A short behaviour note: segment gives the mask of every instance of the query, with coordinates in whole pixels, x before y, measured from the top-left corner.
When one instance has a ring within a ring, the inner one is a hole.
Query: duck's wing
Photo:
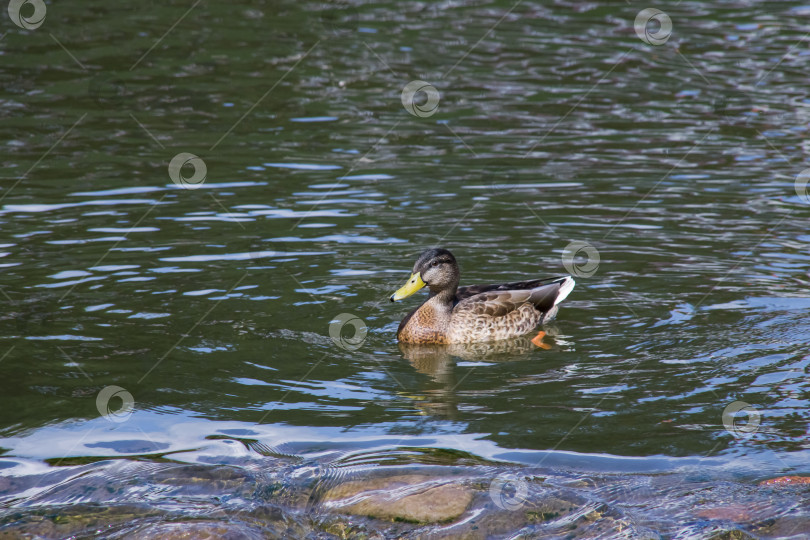
[[[474,285],[457,288],[456,300],[460,301],[485,292],[498,291],[522,291],[533,290],[543,286],[565,281],[570,276],[561,276],[556,277],[501,284]]]
[[[541,313],[546,313],[568,296],[575,284],[574,279],[568,276],[553,278],[543,279],[497,285],[469,286],[458,289],[457,296],[458,302],[454,309],[454,314],[481,317],[504,317],[525,304],[530,303]]]

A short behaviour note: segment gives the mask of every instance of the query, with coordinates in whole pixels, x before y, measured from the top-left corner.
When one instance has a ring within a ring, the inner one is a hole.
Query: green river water
[[[773,477],[810,475],[808,368],[810,364],[810,170],[809,6],[798,2],[683,2],[651,5],[634,2],[282,2],[34,0],[0,10],[0,232],[0,538],[809,538],[810,494],[806,484],[762,484]],[[422,295],[392,305],[387,298],[405,281],[419,252],[434,246],[451,248],[461,264],[462,284],[503,282],[573,273],[577,283],[539,349],[526,339],[477,346],[412,348],[396,343],[396,326]]]

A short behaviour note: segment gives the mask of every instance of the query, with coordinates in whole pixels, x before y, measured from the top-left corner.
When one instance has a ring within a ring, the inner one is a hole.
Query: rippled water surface
[[[137,4],[53,1],[41,26],[25,30],[0,13],[2,186],[0,193],[0,429],[0,538],[341,537],[806,538],[810,531],[807,484],[767,480],[809,474],[810,207],[808,163],[810,7],[797,2],[627,3],[424,2],[144,2]],[[390,304],[387,297],[404,282],[418,253],[437,244],[451,249],[460,261],[463,285],[576,273],[577,284],[539,348],[526,338],[488,345],[420,349],[396,343],[397,324],[419,299]],[[648,6],[665,10],[673,29],[663,45],[648,45],[634,30],[636,15]],[[435,87],[437,109],[423,90],[403,108],[403,88],[413,80]],[[583,247],[565,268],[572,241]],[[343,313],[355,321],[334,331]]]

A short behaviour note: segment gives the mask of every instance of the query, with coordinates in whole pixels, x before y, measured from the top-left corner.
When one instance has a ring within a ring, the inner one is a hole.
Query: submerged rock
[[[736,530],[732,530],[730,531],[722,531],[717,533],[710,536],[708,540],[754,540],[756,538],[742,531]]]
[[[789,485],[806,484],[810,484],[810,476],[783,476],[775,478],[766,480],[759,483],[760,486],[781,485]]]
[[[322,501],[326,508],[344,513],[355,514],[380,519],[421,523],[436,523],[451,522],[459,518],[471,504],[474,494],[474,489],[459,482],[442,481],[430,476],[411,474],[349,481],[341,483],[327,491]]]
[[[197,522],[162,523],[144,527],[131,533],[130,537],[145,540],[212,540],[217,539],[232,540],[261,540],[267,537],[263,531],[241,524],[225,523],[217,521],[199,521]]]

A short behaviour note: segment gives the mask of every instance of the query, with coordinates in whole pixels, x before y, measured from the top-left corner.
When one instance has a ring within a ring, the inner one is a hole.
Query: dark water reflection
[[[800,487],[757,487],[766,477],[808,474],[809,205],[799,173],[807,167],[807,6],[794,2],[663,5],[675,28],[664,46],[648,46],[634,33],[633,20],[645,5],[619,3],[488,4],[144,3],[136,7],[51,2],[42,28],[24,31],[4,17],[0,44],[4,149],[0,199],[0,338],[3,522],[0,535],[78,536],[108,524],[111,537],[168,537],[178,521],[217,536],[330,534],[441,535],[558,535],[577,524],[579,536],[707,535],[735,529],[764,537],[788,537],[807,530],[807,497]],[[410,305],[387,303],[421,250],[440,243],[459,257],[465,284],[568,273],[561,257],[572,241],[585,242],[600,254],[593,275],[582,275],[540,349],[525,339],[497,345],[424,349],[397,345],[394,331]],[[376,474],[432,485],[458,478],[472,493],[468,509],[454,526],[414,526],[371,520],[349,531],[333,490]],[[167,165],[180,152],[192,152],[204,161],[208,176],[198,189],[184,189],[167,178]],[[486,490],[501,473],[529,477],[521,512],[503,511]],[[400,101],[404,85],[418,79],[432,84],[441,96],[435,115],[409,115]],[[369,329],[362,343],[330,339],[330,322],[347,312]],[[109,410],[132,398],[133,408],[111,418],[96,399],[107,386],[121,387]],[[752,414],[723,419],[724,410],[738,401],[755,409]]]

